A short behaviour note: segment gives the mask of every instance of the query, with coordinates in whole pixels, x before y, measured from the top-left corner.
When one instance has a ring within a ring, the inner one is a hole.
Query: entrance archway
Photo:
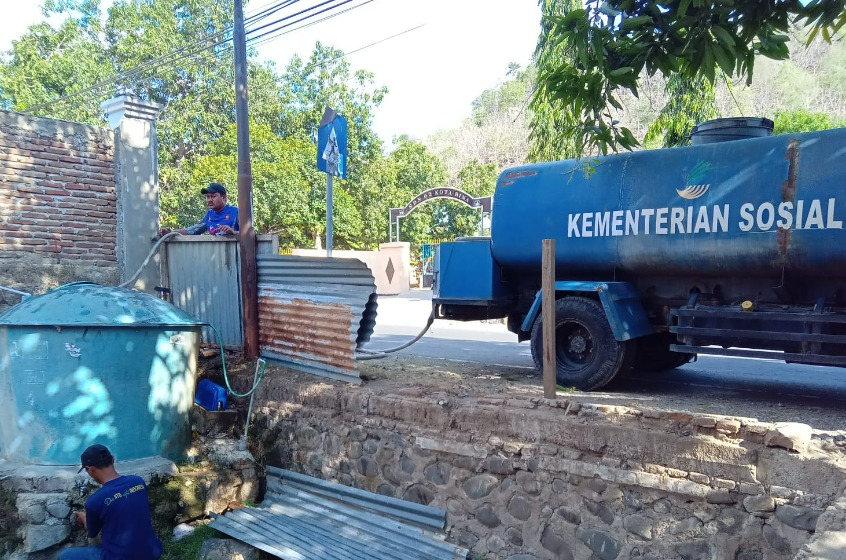
[[[458,201],[469,207],[481,209],[480,224],[485,214],[491,213],[492,196],[479,197],[477,198],[459,189],[450,187],[437,187],[427,190],[415,196],[404,208],[391,208],[389,213],[390,241],[400,241],[400,219],[407,216],[422,203],[432,200],[446,198]]]

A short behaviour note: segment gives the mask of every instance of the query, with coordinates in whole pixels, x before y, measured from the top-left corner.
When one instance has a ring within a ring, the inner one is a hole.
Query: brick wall
[[[118,276],[116,253],[116,199],[113,131],[106,129],[0,110],[0,266],[4,272],[0,278],[0,285],[30,292],[39,292],[69,281],[88,280],[114,284]],[[0,291],[0,308],[17,300]]]

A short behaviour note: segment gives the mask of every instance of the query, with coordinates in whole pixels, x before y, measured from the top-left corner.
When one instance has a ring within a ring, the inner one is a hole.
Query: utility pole
[[[233,34],[237,152],[238,160],[237,165],[238,203],[239,207],[241,279],[244,335],[244,357],[249,360],[258,359],[259,353],[258,300],[256,252],[256,238],[253,222],[252,178],[250,156],[246,48],[246,43],[242,0],[234,0],[234,27]]]

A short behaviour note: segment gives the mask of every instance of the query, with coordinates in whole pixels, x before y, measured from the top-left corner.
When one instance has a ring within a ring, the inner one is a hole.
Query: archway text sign
[[[492,196],[486,196],[477,198],[459,189],[451,187],[435,187],[418,194],[404,207],[400,208],[391,208],[390,213],[391,241],[394,237],[394,228],[396,225],[396,239],[399,240],[399,219],[407,216],[421,204],[430,200],[448,198],[462,203],[472,208],[479,208],[483,214],[491,212],[492,200]]]

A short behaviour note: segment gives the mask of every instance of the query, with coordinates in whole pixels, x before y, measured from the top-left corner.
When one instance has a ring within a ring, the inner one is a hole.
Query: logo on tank
[[[675,191],[683,198],[689,200],[694,200],[704,195],[710,189],[710,183],[703,183],[702,178],[711,170],[711,164],[704,161],[700,161],[689,171],[685,184],[685,188]]]

